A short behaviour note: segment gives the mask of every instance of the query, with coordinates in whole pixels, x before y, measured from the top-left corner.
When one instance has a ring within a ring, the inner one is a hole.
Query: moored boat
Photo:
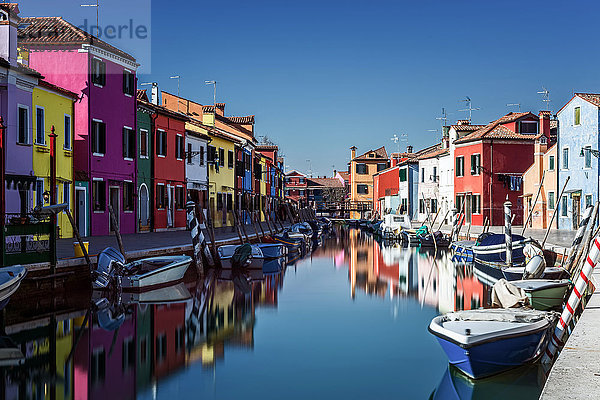
[[[475,261],[483,264],[504,266],[506,263],[506,255],[505,234],[486,233],[479,236],[476,244],[472,248]],[[525,258],[523,251],[525,244],[532,240],[519,235],[512,234],[512,264],[517,266],[525,264]]]
[[[22,281],[25,277],[27,273],[27,269],[20,265],[14,265],[0,268],[0,302],[8,298],[18,290]]]
[[[118,275],[120,282],[120,286],[125,290],[148,290],[162,285],[165,286],[181,281],[192,261],[191,257],[183,255],[179,256],[163,256],[147,258],[131,262],[123,266],[122,270]]]
[[[237,249],[244,245],[223,245],[218,247],[217,251],[220,259],[222,260],[231,259],[235,253]],[[261,259],[265,258],[265,257],[260,247],[255,245],[251,245],[251,253],[250,257],[254,259]]]
[[[533,310],[519,309],[479,309],[477,310],[461,311],[438,316],[433,319],[429,326],[429,332],[436,336],[440,344],[448,356],[450,364],[455,366],[468,376],[477,379],[496,374],[506,370],[520,366],[537,359],[545,347],[551,329],[556,319],[556,313]]]
[[[570,280],[566,279],[559,280],[541,279],[530,279],[526,280],[522,280],[512,281],[509,283],[523,290],[527,296],[532,307],[537,310],[546,310],[557,309],[561,307],[567,291],[571,285]]]

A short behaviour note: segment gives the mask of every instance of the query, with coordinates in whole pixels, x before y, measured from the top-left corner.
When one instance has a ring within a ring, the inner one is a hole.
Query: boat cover
[[[567,286],[572,282],[568,279],[553,280],[547,279],[530,279],[526,280],[512,281],[510,282],[512,285],[522,289],[527,292],[531,291],[531,292],[535,291],[548,289]]]
[[[484,238],[482,233],[478,239],[478,246],[489,246],[503,244],[505,243],[505,234],[494,234],[486,235]],[[513,244],[519,241],[525,240],[525,237],[520,235],[512,234],[512,240]]]
[[[494,321],[503,322],[526,323],[532,323],[546,319],[552,321],[555,317],[556,313],[552,312],[534,310],[523,308],[513,308],[511,309],[487,309],[469,310],[449,313],[445,315],[447,321]]]
[[[492,305],[502,308],[512,308],[526,306],[529,302],[525,290],[512,284],[505,279],[501,279],[493,285],[491,296],[492,298]]]

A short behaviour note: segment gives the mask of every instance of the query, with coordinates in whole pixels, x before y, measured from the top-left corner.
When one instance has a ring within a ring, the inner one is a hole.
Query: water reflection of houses
[[[442,263],[438,263],[439,267],[439,303],[438,307],[441,312],[449,312],[453,311],[474,309],[485,306],[490,302],[490,292],[489,287],[479,281],[473,271],[473,266],[461,264],[455,264],[449,261]]]
[[[387,283],[378,276],[374,267],[374,253],[373,249],[374,243],[370,238],[358,230],[349,230],[349,277],[351,288],[351,297],[355,299],[356,287],[368,294],[374,294],[380,297],[384,297],[387,290]]]

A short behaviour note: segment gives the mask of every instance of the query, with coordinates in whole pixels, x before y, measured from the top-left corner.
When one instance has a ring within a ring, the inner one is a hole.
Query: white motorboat
[[[135,290],[145,290],[162,285],[167,285],[175,283],[182,280],[193,259],[188,256],[183,255],[179,256],[163,256],[147,258],[135,261],[124,265],[123,270],[119,275],[121,286],[124,290],[130,289]]]
[[[17,291],[22,281],[25,277],[27,273],[27,269],[20,265],[14,265],[0,268],[0,302],[8,298]]]

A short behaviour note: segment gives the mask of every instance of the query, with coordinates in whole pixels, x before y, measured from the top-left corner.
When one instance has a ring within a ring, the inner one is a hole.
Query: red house
[[[398,195],[399,189],[399,167],[396,166],[383,170],[373,175],[374,184],[374,202],[375,214],[383,215],[386,207],[385,202],[385,196],[393,196]]]
[[[149,107],[155,112],[152,116],[153,122],[153,128],[154,152],[152,160],[152,171],[154,191],[153,213],[154,231],[186,229],[186,213],[185,209],[186,197],[185,154],[185,123],[188,119],[185,115],[171,111],[164,107],[148,103]]]
[[[548,141],[550,134],[549,112],[541,111],[539,117],[529,112],[517,113],[510,113],[483,127],[455,140],[454,165],[454,191],[457,210],[464,210],[467,223],[482,226],[487,216],[490,225],[504,225],[503,205],[507,197],[512,204],[513,225],[523,224],[522,175],[533,163],[535,139],[545,137]]]
[[[285,198],[293,201],[301,206],[306,205],[307,201],[307,189],[308,183],[305,175],[295,170],[292,170],[285,175]]]

